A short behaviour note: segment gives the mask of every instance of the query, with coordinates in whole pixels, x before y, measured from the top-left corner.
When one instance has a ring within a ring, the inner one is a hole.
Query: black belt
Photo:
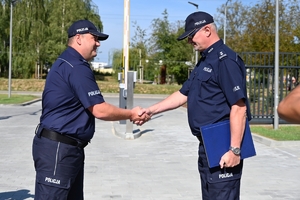
[[[88,142],[79,140],[80,139],[74,139],[70,137],[63,135],[54,131],[49,130],[44,128],[41,133],[40,135],[51,140],[67,144],[78,147],[83,148],[86,146],[87,146]]]

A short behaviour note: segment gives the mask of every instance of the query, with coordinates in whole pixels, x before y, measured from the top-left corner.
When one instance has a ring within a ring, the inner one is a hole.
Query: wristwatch
[[[236,147],[234,147],[230,146],[229,150],[231,150],[235,155],[240,156],[241,151],[240,148]]]

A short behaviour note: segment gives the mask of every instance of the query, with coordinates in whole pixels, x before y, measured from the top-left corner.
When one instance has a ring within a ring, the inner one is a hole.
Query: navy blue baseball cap
[[[102,40],[100,41],[106,40],[109,36],[99,31],[93,23],[88,20],[78,20],[71,25],[68,30],[68,38],[75,36],[77,34],[82,34],[89,33],[93,35],[98,37],[98,40]]]
[[[213,17],[209,14],[208,13],[199,11],[200,12],[195,12],[191,14],[186,18],[185,23],[185,32],[176,39],[178,40],[182,40],[189,36],[191,33],[197,29],[199,30],[201,28],[206,25],[214,22]]]

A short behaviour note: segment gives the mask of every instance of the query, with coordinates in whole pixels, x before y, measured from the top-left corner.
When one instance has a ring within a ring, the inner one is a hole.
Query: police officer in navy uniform
[[[52,66],[46,80],[45,86],[42,97],[42,114],[40,118],[40,123],[36,130],[36,134],[33,143],[33,156],[36,173],[35,200],[83,200],[84,156],[84,147],[89,143],[93,136],[95,131],[95,118],[110,121],[130,119],[132,121],[139,121],[148,120],[149,115],[137,116],[141,108],[137,107],[131,110],[122,109],[105,102],[88,62],[97,55],[97,49],[100,45],[100,41],[106,40],[108,36],[97,29],[93,23],[87,20],[80,20],[73,23],[68,30],[68,47],[58,58]]]
[[[188,112],[188,120],[191,131],[199,140],[198,159],[198,169],[200,174],[202,195],[203,200],[238,200],[240,195],[240,183],[243,165],[243,161],[240,157],[240,148],[241,142],[244,132],[246,120],[250,120],[251,118],[246,88],[246,75],[244,63],[240,57],[232,50],[224,44],[217,34],[217,29],[212,16],[205,12],[196,12],[191,14],[186,18],[185,25],[185,32],[179,36],[178,40],[182,40],[188,37],[188,43],[201,53],[201,58],[190,75],[188,80],[184,83],[181,89],[160,102],[151,106],[139,114],[146,112],[151,116],[158,113],[177,108],[186,103]],[[231,144],[228,148],[228,152],[223,155],[221,159],[218,167],[209,168],[204,148],[201,139],[200,126],[216,123],[228,119],[230,120],[231,136]]]

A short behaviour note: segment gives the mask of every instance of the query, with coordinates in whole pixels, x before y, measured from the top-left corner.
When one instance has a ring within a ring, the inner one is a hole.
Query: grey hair
[[[213,29],[217,32],[217,26],[214,22],[210,24]]]

